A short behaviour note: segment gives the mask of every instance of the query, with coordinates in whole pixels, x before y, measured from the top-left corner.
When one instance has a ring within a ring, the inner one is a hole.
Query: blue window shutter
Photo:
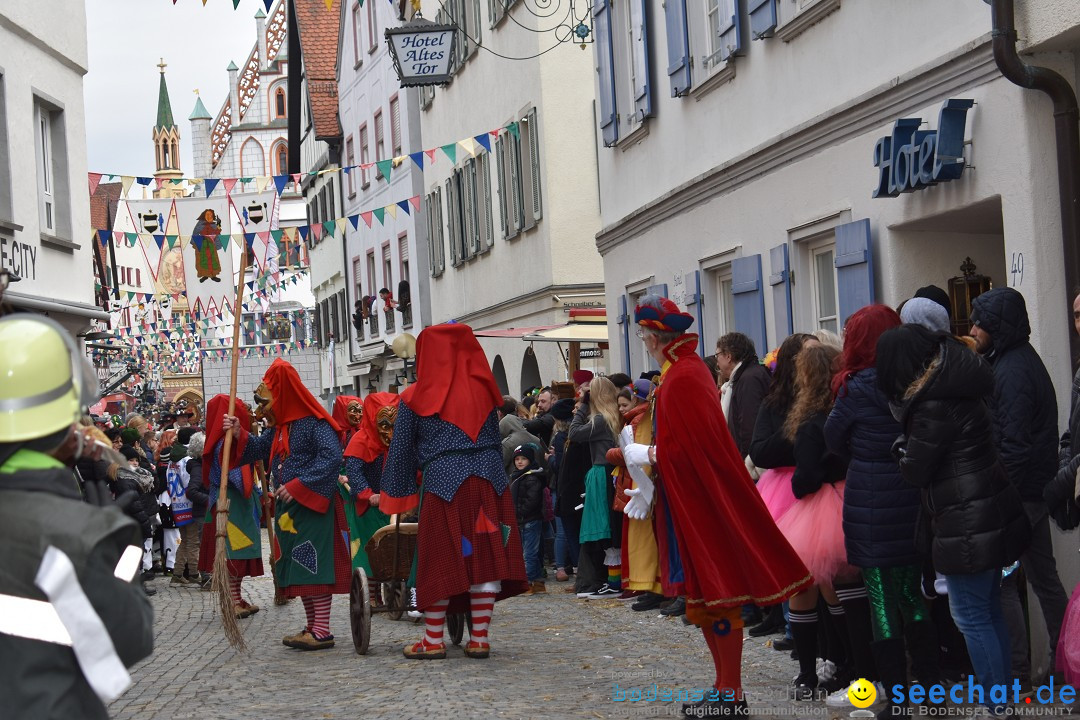
[[[694,316],[699,337],[698,354],[703,356],[705,343],[704,327],[702,322],[703,314],[703,302],[700,289],[700,271],[696,270],[684,276],[685,300],[687,312]]]
[[[733,0],[733,15],[724,22],[719,28],[720,42],[720,61],[726,61],[736,55],[742,54],[741,9],[743,0]]]
[[[751,35],[753,39],[760,39],[772,36],[777,24],[777,0],[749,0],[748,8]]]
[[[835,264],[837,275],[837,284],[839,303],[839,320],[842,325],[851,314],[861,308],[874,302],[875,293],[870,221],[865,219],[838,226],[835,230],[836,244]]]
[[[669,77],[672,97],[684,96],[691,86],[690,49],[688,35],[686,5],[686,0],[667,0],[664,4],[666,19],[668,62],[667,72]]]
[[[630,335],[632,323],[632,317],[628,311],[627,295],[620,295],[618,299],[618,313],[617,322],[621,327],[621,335],[624,373],[631,375],[630,354]]]
[[[767,347],[767,342],[762,274],[762,256],[758,254],[752,256],[734,259],[731,264],[732,276],[732,291],[736,330],[750,337],[758,349]]]
[[[778,344],[784,338],[779,336],[783,332],[785,337],[793,333],[791,278],[788,248],[787,244],[783,244],[770,249],[770,270],[769,283],[772,288],[772,302],[773,302],[776,338]],[[759,355],[764,356],[765,352],[764,348],[759,348]]]
[[[648,11],[646,7],[646,0],[630,0],[630,19],[635,41],[635,46],[632,53],[635,73],[634,101],[634,110],[639,120],[652,116],[652,93],[650,52],[648,26]]]
[[[610,147],[618,140],[618,124],[615,89],[613,49],[613,41],[611,29],[611,14],[609,0],[597,0],[593,12],[593,21],[597,59],[597,71],[599,79],[599,104],[600,124],[604,145]]]

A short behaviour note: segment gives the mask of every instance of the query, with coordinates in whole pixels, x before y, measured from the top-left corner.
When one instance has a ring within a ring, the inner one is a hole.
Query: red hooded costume
[[[332,417],[341,429],[340,438],[342,447],[346,447],[353,436],[360,427],[351,424],[348,417],[348,409],[350,404],[354,402],[362,405],[363,401],[358,396],[340,395],[335,398],[332,410]]]

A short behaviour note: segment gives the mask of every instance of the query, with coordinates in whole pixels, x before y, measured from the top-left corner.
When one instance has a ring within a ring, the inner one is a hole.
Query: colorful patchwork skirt
[[[318,513],[296,502],[277,503],[276,534],[278,543],[275,565],[278,584],[286,597],[306,597],[330,594],[349,594],[352,569],[350,536],[342,499],[334,492],[328,512]]]
[[[255,577],[264,575],[262,556],[259,497],[255,494],[248,498],[231,486],[226,488],[229,507],[226,541],[226,555],[228,559],[228,572],[231,577]],[[212,573],[216,554],[216,502],[208,508],[202,532],[198,565],[200,572]]]

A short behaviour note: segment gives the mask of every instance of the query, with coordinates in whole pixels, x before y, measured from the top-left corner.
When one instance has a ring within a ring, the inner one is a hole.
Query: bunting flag
[[[120,178],[125,197],[134,182],[147,187],[153,181],[159,190],[165,182],[175,185],[186,183],[203,185],[206,196],[210,197],[220,184],[227,195],[231,194],[238,182],[245,187],[250,184],[259,192],[267,191],[272,184],[276,193],[279,197],[285,190],[290,180],[295,183],[298,191],[303,176],[314,177],[330,173],[350,173],[357,168],[366,171],[374,169],[388,182],[393,169],[398,167],[409,157],[421,171],[436,162],[436,153],[441,150],[453,163],[457,162],[459,148],[472,158],[481,148],[490,153],[492,149],[491,139],[507,131],[520,138],[520,129],[517,122],[512,122],[503,127],[446,144],[409,153],[398,157],[377,159],[371,162],[304,173],[228,178],[173,178],[169,179],[96,172],[88,173],[88,186],[92,196],[102,178]]]

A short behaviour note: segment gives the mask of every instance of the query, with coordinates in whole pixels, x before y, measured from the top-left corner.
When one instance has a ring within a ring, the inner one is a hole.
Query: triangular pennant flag
[[[310,226],[299,226],[298,231],[302,241],[306,242],[309,235],[310,230]]]
[[[166,235],[166,243],[169,249],[174,248],[178,240],[178,235]]]
[[[92,173],[88,173],[89,193],[92,197],[95,193],[101,178],[103,174],[97,173],[90,172]]]
[[[250,252],[255,238],[256,233],[245,233],[244,238],[247,248]]]
[[[347,220],[351,223],[354,230],[358,230],[359,214],[355,214],[348,216]]]
[[[195,246],[198,251],[201,251],[203,246],[204,238],[202,235],[191,235],[191,241]]]
[[[161,234],[154,234],[153,237],[160,251],[164,245],[165,236]]]
[[[296,190],[299,191],[301,180],[302,175],[298,173],[290,175],[296,186]]]
[[[97,232],[99,241],[104,248],[108,245],[109,239],[111,233],[107,230],[98,230]]]
[[[273,238],[275,242],[280,244],[283,234],[283,230],[279,229],[274,229],[276,230],[271,230],[269,234]]]
[[[139,184],[144,186],[148,186],[153,178],[148,177],[138,176],[136,179]]]
[[[233,236],[227,234],[223,234],[218,236],[216,243],[219,251],[224,251],[227,249],[230,242]],[[239,244],[239,236],[237,236],[237,244]]]
[[[385,211],[392,217],[390,218],[397,219],[397,205],[392,205],[385,206]]]
[[[289,182],[291,176],[287,175],[277,175],[273,177],[273,180],[277,194],[280,195],[284,190],[285,185]]]
[[[269,12],[273,4],[274,0],[263,0],[267,12]]]
[[[214,190],[217,186],[220,181],[219,179],[211,178],[205,178],[204,183],[206,197],[210,197]]]
[[[384,223],[385,212],[385,208],[378,208],[373,211],[375,217],[381,225]]]
[[[514,138],[520,138],[520,128],[518,122],[512,122],[505,128],[508,130],[516,137]]]
[[[333,0],[325,0],[327,10],[331,9],[333,4]]]
[[[484,133],[474,137],[475,142],[484,147],[487,152],[491,152],[491,146],[490,135],[488,133]]]
[[[347,226],[348,222],[346,218],[339,218],[334,222],[336,223],[337,233],[338,237],[343,237],[346,231]]]
[[[257,176],[255,180],[256,187],[258,192],[264,192],[267,188],[272,180],[271,176]]]
[[[155,178],[154,182],[155,182],[157,192],[158,191],[160,191],[162,186],[164,182],[164,178]]]
[[[429,163],[434,164],[436,159],[436,149],[431,149],[429,150],[425,150],[424,153],[428,158]]]
[[[389,183],[393,161],[391,160],[382,160],[374,162],[378,169],[378,173]]]
[[[447,156],[452,164],[456,164],[456,152],[457,146],[453,143],[442,146],[442,150]]]
[[[317,243],[321,240],[323,233],[323,224],[316,224],[311,226],[310,227],[310,231],[315,243]]]
[[[475,156],[475,142],[472,138],[468,138],[458,142],[458,144],[470,157]]]
[[[324,236],[334,237],[336,227],[336,223],[333,221],[329,221],[322,224],[324,231]]]
[[[133,232],[125,233],[125,238],[127,242],[130,247],[134,247],[138,239],[138,234]]]
[[[127,195],[130,188],[134,181],[134,177],[125,175],[121,177],[122,190],[125,197]]]
[[[412,206],[414,210],[419,211],[420,209],[421,199],[419,195],[409,198],[409,202]]]
[[[228,178],[223,180],[223,183],[225,190],[226,195],[229,196],[237,181],[237,178]]]
[[[411,215],[410,208],[408,200],[398,201],[397,206],[399,207],[404,211],[406,215]]]
[[[363,220],[368,228],[372,228],[372,211],[360,212],[360,216]]]
[[[232,0],[234,6],[234,10],[236,10],[237,9],[240,2],[240,0]]]
[[[297,227],[286,227],[283,231],[285,238],[290,241],[295,241],[297,233]]]
[[[423,159],[424,154],[422,151],[420,152],[411,153],[409,156],[417,165],[422,171],[424,166]]]

